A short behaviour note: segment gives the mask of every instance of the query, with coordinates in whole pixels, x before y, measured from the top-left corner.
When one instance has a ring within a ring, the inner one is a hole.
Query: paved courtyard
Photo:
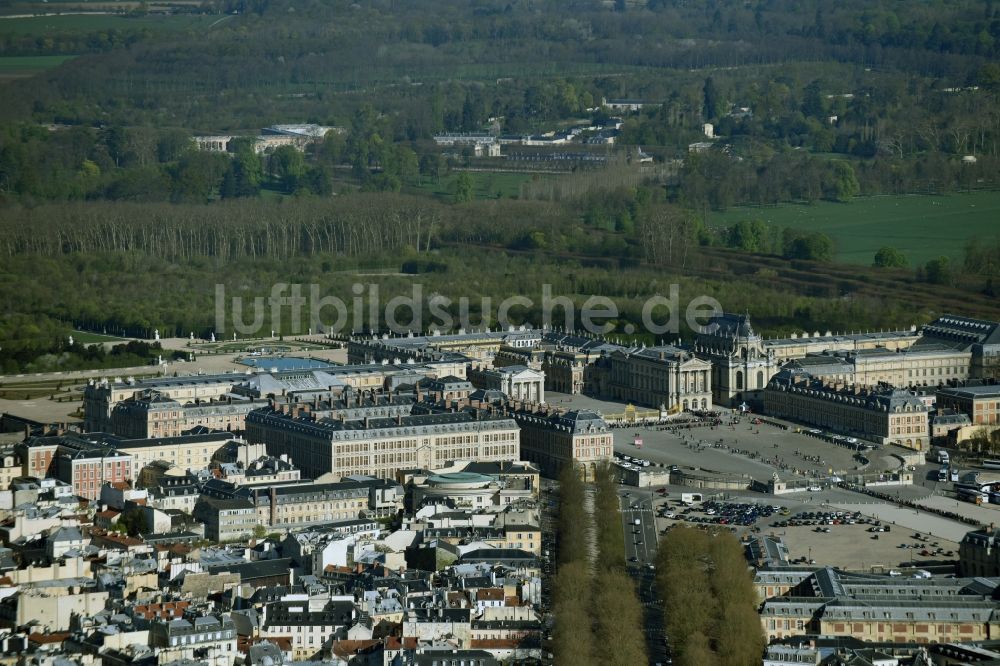
[[[744,417],[736,425],[729,425],[730,413],[724,412],[722,426],[695,426],[689,429],[667,430],[660,426],[628,426],[614,429],[615,451],[637,455],[656,463],[679,466],[727,474],[745,474],[759,481],[768,481],[776,470],[782,479],[805,478],[827,478],[832,474],[895,469],[900,462],[885,452],[872,453],[871,465],[865,469],[854,457],[856,451],[795,431],[799,427],[790,423],[787,431],[765,424],[753,425],[750,418]],[[556,407],[594,409],[606,414],[622,412],[626,405],[585,396],[546,392],[547,402]],[[643,439],[643,448],[640,453],[633,444],[636,434]]]
[[[897,525],[912,531],[916,531],[932,535],[938,538],[956,543],[960,541],[964,535],[975,527],[957,521],[923,511],[884,502],[873,501],[856,503],[834,503],[830,505],[843,510],[860,511],[866,515]],[[950,506],[948,510],[953,510],[955,506]]]
[[[873,533],[868,531],[869,525],[862,524],[829,526],[830,532],[819,532],[816,527],[804,526],[773,528],[765,533],[780,535],[788,548],[791,560],[804,557],[808,560],[815,560],[818,564],[855,570],[869,570],[874,567],[896,568],[902,566],[916,566],[937,564],[957,559],[958,541],[946,539],[937,535],[928,536],[928,532],[897,523],[889,533]],[[933,553],[937,546],[953,555],[920,555],[926,549]],[[916,532],[928,537],[927,541],[913,538]],[[857,511],[861,508],[847,505],[842,510]],[[900,548],[903,544],[916,547]]]

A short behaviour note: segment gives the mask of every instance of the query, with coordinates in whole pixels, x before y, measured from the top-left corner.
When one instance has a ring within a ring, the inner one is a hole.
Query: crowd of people
[[[844,482],[839,484],[839,487],[861,493],[871,497],[896,504],[900,506],[906,507],[958,521],[970,525],[977,526],[980,524],[978,520],[953,512],[924,506],[919,504],[913,500],[901,498],[897,495],[884,492],[878,490]]]

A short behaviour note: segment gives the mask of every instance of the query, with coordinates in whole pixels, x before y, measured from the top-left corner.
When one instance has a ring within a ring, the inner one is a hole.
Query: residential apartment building
[[[123,483],[131,477],[132,461],[129,455],[110,447],[95,447],[86,449],[75,450],[64,448],[54,458],[54,477],[72,486],[74,494],[87,500],[95,500],[100,497],[102,486],[106,483]]]
[[[491,461],[520,459],[519,429],[513,419],[477,409],[467,409],[443,413],[426,413],[390,418],[366,418],[362,420],[315,419],[307,415],[296,416],[269,408],[251,412],[247,418],[247,436],[250,443],[264,442],[270,455],[286,455],[309,477],[316,478],[328,473],[338,478],[356,475],[368,475],[386,479],[394,478],[401,469],[443,467],[447,462],[462,459]]]
[[[782,370],[767,386],[764,392],[764,409],[766,414],[828,429],[838,433],[853,435],[883,444],[896,444],[920,451],[926,450],[930,442],[929,408],[912,392],[882,386],[871,389],[864,387],[846,387],[840,384],[827,384],[800,370]]]
[[[143,469],[155,463],[161,463],[184,470],[200,470],[209,468],[215,453],[235,439],[228,432],[202,432],[174,437],[133,439],[105,433],[67,433],[59,436],[35,437],[17,445],[18,456],[23,460],[21,475],[59,478],[71,484],[86,480],[87,498],[91,495],[90,481],[94,481],[98,497],[101,484],[122,481],[136,483],[140,481]]]
[[[343,481],[338,483],[300,483],[264,486],[239,486],[220,480],[211,480],[202,486],[202,497],[245,501],[254,510],[255,524],[278,528],[298,527],[360,518],[362,515],[373,516],[394,514],[403,504],[403,488],[394,481],[381,479]]]
[[[25,468],[22,458],[22,452],[15,447],[10,447],[0,450],[0,490],[5,490],[9,488],[14,479],[27,474],[24,470]]]
[[[58,479],[71,487],[74,494],[89,500],[99,499],[103,484],[124,482],[133,479],[131,457],[108,443],[86,439],[74,432],[63,435],[31,438],[16,445],[17,454],[22,461],[22,476]]]
[[[521,456],[541,469],[542,473],[551,478],[557,477],[565,466],[574,465],[579,468],[582,478],[589,481],[596,478],[597,465],[613,459],[613,434],[604,419],[598,413],[588,410],[575,410],[566,412],[551,410],[513,410],[508,413],[521,428]]]
[[[347,638],[347,631],[354,623],[356,616],[353,600],[329,600],[322,604],[317,604],[307,599],[290,601],[278,601],[264,606],[260,637],[272,640],[286,639],[290,644],[293,660],[304,660],[317,656],[330,648],[333,641]]]
[[[203,495],[195,504],[192,515],[197,520],[205,524],[205,538],[217,542],[225,542],[246,539],[253,535],[254,528],[261,524],[255,506],[248,500],[243,498],[235,499],[224,499]]]
[[[158,649],[158,660],[162,663],[185,660],[199,660],[212,665],[230,663],[237,657],[237,636],[232,620],[225,615],[200,615],[192,614],[188,617],[169,620],[156,620],[149,624],[149,645]]]
[[[512,525],[504,527],[453,527],[425,528],[423,532],[425,540],[438,541],[455,545],[482,542],[496,548],[524,550],[537,556],[541,555],[541,529],[532,525]]]

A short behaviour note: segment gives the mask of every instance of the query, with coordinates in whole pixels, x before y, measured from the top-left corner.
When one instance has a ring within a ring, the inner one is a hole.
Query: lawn
[[[87,344],[107,342],[127,342],[127,339],[108,335],[105,335],[84,331],[73,330],[71,334],[74,338],[74,342],[83,344]]]
[[[960,261],[969,239],[1000,236],[1000,192],[973,192],[938,196],[912,195],[858,198],[849,203],[822,202],[812,205],[783,204],[771,207],[734,208],[722,213],[713,213],[709,219],[712,226],[730,225],[738,221],[758,219],[776,227],[786,227],[823,231],[835,241],[835,259],[842,262],[870,265],[877,250],[886,245],[900,249],[914,266],[945,254]]]
[[[57,55],[53,56],[0,56],[0,76],[10,77],[31,75],[46,70],[54,68],[66,61],[76,57],[71,55]]]

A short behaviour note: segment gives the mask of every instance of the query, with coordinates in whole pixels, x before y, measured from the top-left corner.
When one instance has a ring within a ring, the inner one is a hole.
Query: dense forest
[[[38,200],[113,199],[147,201],[192,201],[258,195],[262,187],[327,195],[337,185],[399,190],[445,169],[430,139],[437,131],[481,131],[492,121],[505,134],[540,131],[603,114],[601,99],[632,96],[652,104],[624,121],[620,144],[638,144],[664,160],[682,157],[710,122],[726,147],[686,170],[670,193],[693,205],[724,207],[740,202],[768,203],[875,193],[934,191],[997,185],[1000,122],[998,46],[1000,16],[992,2],[973,0],[902,7],[900,3],[717,2],[648,2],[606,7],[600,2],[354,3],[207,3],[197,10],[230,18],[199,30],[157,33],[144,26],[134,31],[35,36],[0,31],[0,54],[84,54],[48,74],[7,84],[9,95],[0,112],[0,196]],[[245,132],[279,122],[316,122],[345,128],[298,163],[287,153],[258,158],[244,145],[229,158],[193,153],[189,137],[199,133]],[[980,158],[974,167],[963,170],[957,158],[970,153]],[[37,123],[56,123],[56,132]]]
[[[621,311],[616,332],[639,321],[642,300],[671,284],[719,299],[728,309],[751,310],[765,332],[911,325],[961,302],[979,316],[998,316],[993,285],[1000,265],[1000,240],[977,238],[962,257],[910,267],[892,246],[878,251],[871,269],[844,269],[830,263],[835,247],[822,231],[785,229],[750,220],[719,229],[708,226],[709,212],[743,204],[846,202],[863,195],[959,192],[1000,186],[1000,9],[990,0],[914,3],[763,0],[568,2],[533,0],[311,2],[240,0],[188,6],[207,21],[166,30],[173,17],[152,17],[133,9],[108,30],[83,23],[43,34],[0,27],[0,56],[76,55],[43,75],[3,82],[6,102],[0,106],[0,250],[4,331],[33,320],[38,342],[5,341],[5,372],[31,361],[24,345],[49,354],[72,326],[147,338],[156,327],[171,335],[212,330],[214,284],[258,296],[274,282],[315,283],[332,292],[374,279],[390,294],[406,292],[417,275],[427,293],[497,299],[549,285],[576,300],[598,293],[615,298]],[[613,119],[603,99],[640,98],[643,109],[621,115],[616,143],[600,149],[601,166],[563,168],[552,176],[526,170],[517,195],[475,189],[482,172],[523,168],[434,145],[439,132],[486,132],[517,136]],[[205,134],[253,135],[268,124],[309,122],[339,128],[301,152],[289,146],[259,154],[250,139],[232,141],[228,153],[199,152],[191,138]],[[401,275],[359,278],[369,268]],[[536,325],[539,312],[528,309],[517,316]]]

